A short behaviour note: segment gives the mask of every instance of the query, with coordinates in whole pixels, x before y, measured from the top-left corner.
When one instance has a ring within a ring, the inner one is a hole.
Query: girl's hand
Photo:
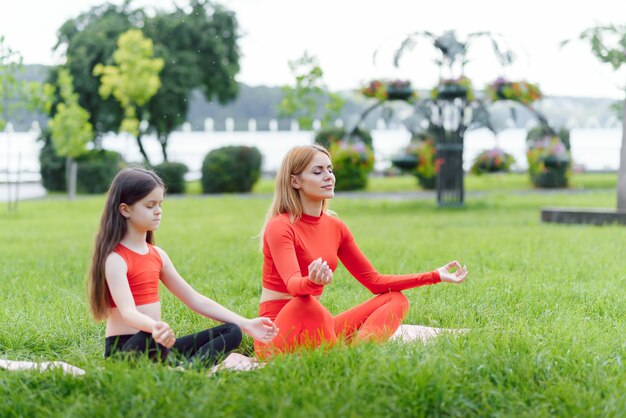
[[[327,263],[320,258],[319,258],[310,263],[308,267],[309,274],[308,276],[309,280],[316,284],[323,285],[327,285],[331,283],[333,278],[333,273]]]
[[[152,336],[155,341],[160,344],[167,348],[171,348],[174,344],[176,340],[173,332],[167,323],[161,321],[157,321],[154,325],[152,331]]]
[[[437,271],[439,272],[440,276],[442,282],[455,283],[460,283],[464,281],[468,273],[466,266],[461,266],[459,262],[455,260],[442,267],[438,268]]]
[[[255,339],[260,341],[264,343],[269,343],[277,334],[279,330],[273,322],[269,318],[263,317],[256,318],[247,320],[245,324],[241,327],[243,331]]]

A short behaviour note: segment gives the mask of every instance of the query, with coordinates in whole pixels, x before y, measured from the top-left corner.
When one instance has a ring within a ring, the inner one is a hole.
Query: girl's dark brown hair
[[[110,186],[101,219],[98,233],[96,237],[93,257],[89,272],[88,283],[88,289],[90,308],[92,314],[97,321],[106,318],[110,305],[108,297],[107,286],[105,274],[105,263],[107,258],[124,237],[127,231],[127,220],[119,211],[120,204],[124,203],[130,206],[139,201],[152,192],[157,187],[165,188],[163,181],[153,172],[139,167],[125,168],[117,174]],[[147,232],[146,241],[154,245],[154,234],[151,230]]]

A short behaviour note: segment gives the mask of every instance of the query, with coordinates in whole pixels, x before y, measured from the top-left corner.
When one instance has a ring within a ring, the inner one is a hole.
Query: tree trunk
[[[163,158],[163,162],[168,162],[167,147],[168,140],[168,136],[166,135],[159,135],[159,140],[162,150]]]
[[[620,165],[618,174],[617,191],[617,209],[620,211],[626,211],[626,99],[625,97],[624,104],[622,123],[622,138],[620,158]]]
[[[144,148],[141,140],[142,136],[141,134],[138,134],[136,138],[137,144],[147,166],[151,167],[152,166],[150,162],[146,152]]]
[[[76,188],[77,178],[77,164],[75,160],[68,156],[66,159],[66,169],[67,179],[68,199],[70,200],[74,200],[76,196],[76,192],[77,186]]]

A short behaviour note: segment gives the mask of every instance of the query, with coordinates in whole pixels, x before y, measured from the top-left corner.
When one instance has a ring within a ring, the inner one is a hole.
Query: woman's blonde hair
[[[319,151],[331,158],[329,151],[320,145],[314,144],[312,145],[298,146],[291,149],[285,156],[277,173],[275,181],[275,191],[273,201],[266,215],[265,221],[260,233],[261,243],[262,244],[264,232],[269,221],[275,216],[282,213],[289,213],[292,224],[301,219],[303,213],[303,209],[299,194],[299,190],[292,187],[291,176],[301,174]],[[326,212],[329,202],[325,199],[322,204],[322,212]]]

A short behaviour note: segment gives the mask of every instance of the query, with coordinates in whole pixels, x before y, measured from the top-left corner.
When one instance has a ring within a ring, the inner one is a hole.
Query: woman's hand
[[[455,283],[460,283],[464,281],[468,273],[466,266],[461,266],[459,262],[455,260],[442,267],[438,268],[437,271],[439,274],[442,282]]]
[[[260,341],[264,343],[269,343],[277,334],[279,330],[273,322],[269,318],[263,317],[256,318],[247,320],[245,324],[242,325],[242,330],[255,339]]]
[[[309,280],[316,284],[323,285],[327,285],[331,283],[333,278],[333,273],[326,261],[322,261],[321,257],[311,262],[308,268],[308,276]]]
[[[152,332],[152,336],[155,341],[160,344],[167,348],[171,348],[174,344],[176,340],[173,332],[167,323],[160,321],[156,321],[153,327]]]

